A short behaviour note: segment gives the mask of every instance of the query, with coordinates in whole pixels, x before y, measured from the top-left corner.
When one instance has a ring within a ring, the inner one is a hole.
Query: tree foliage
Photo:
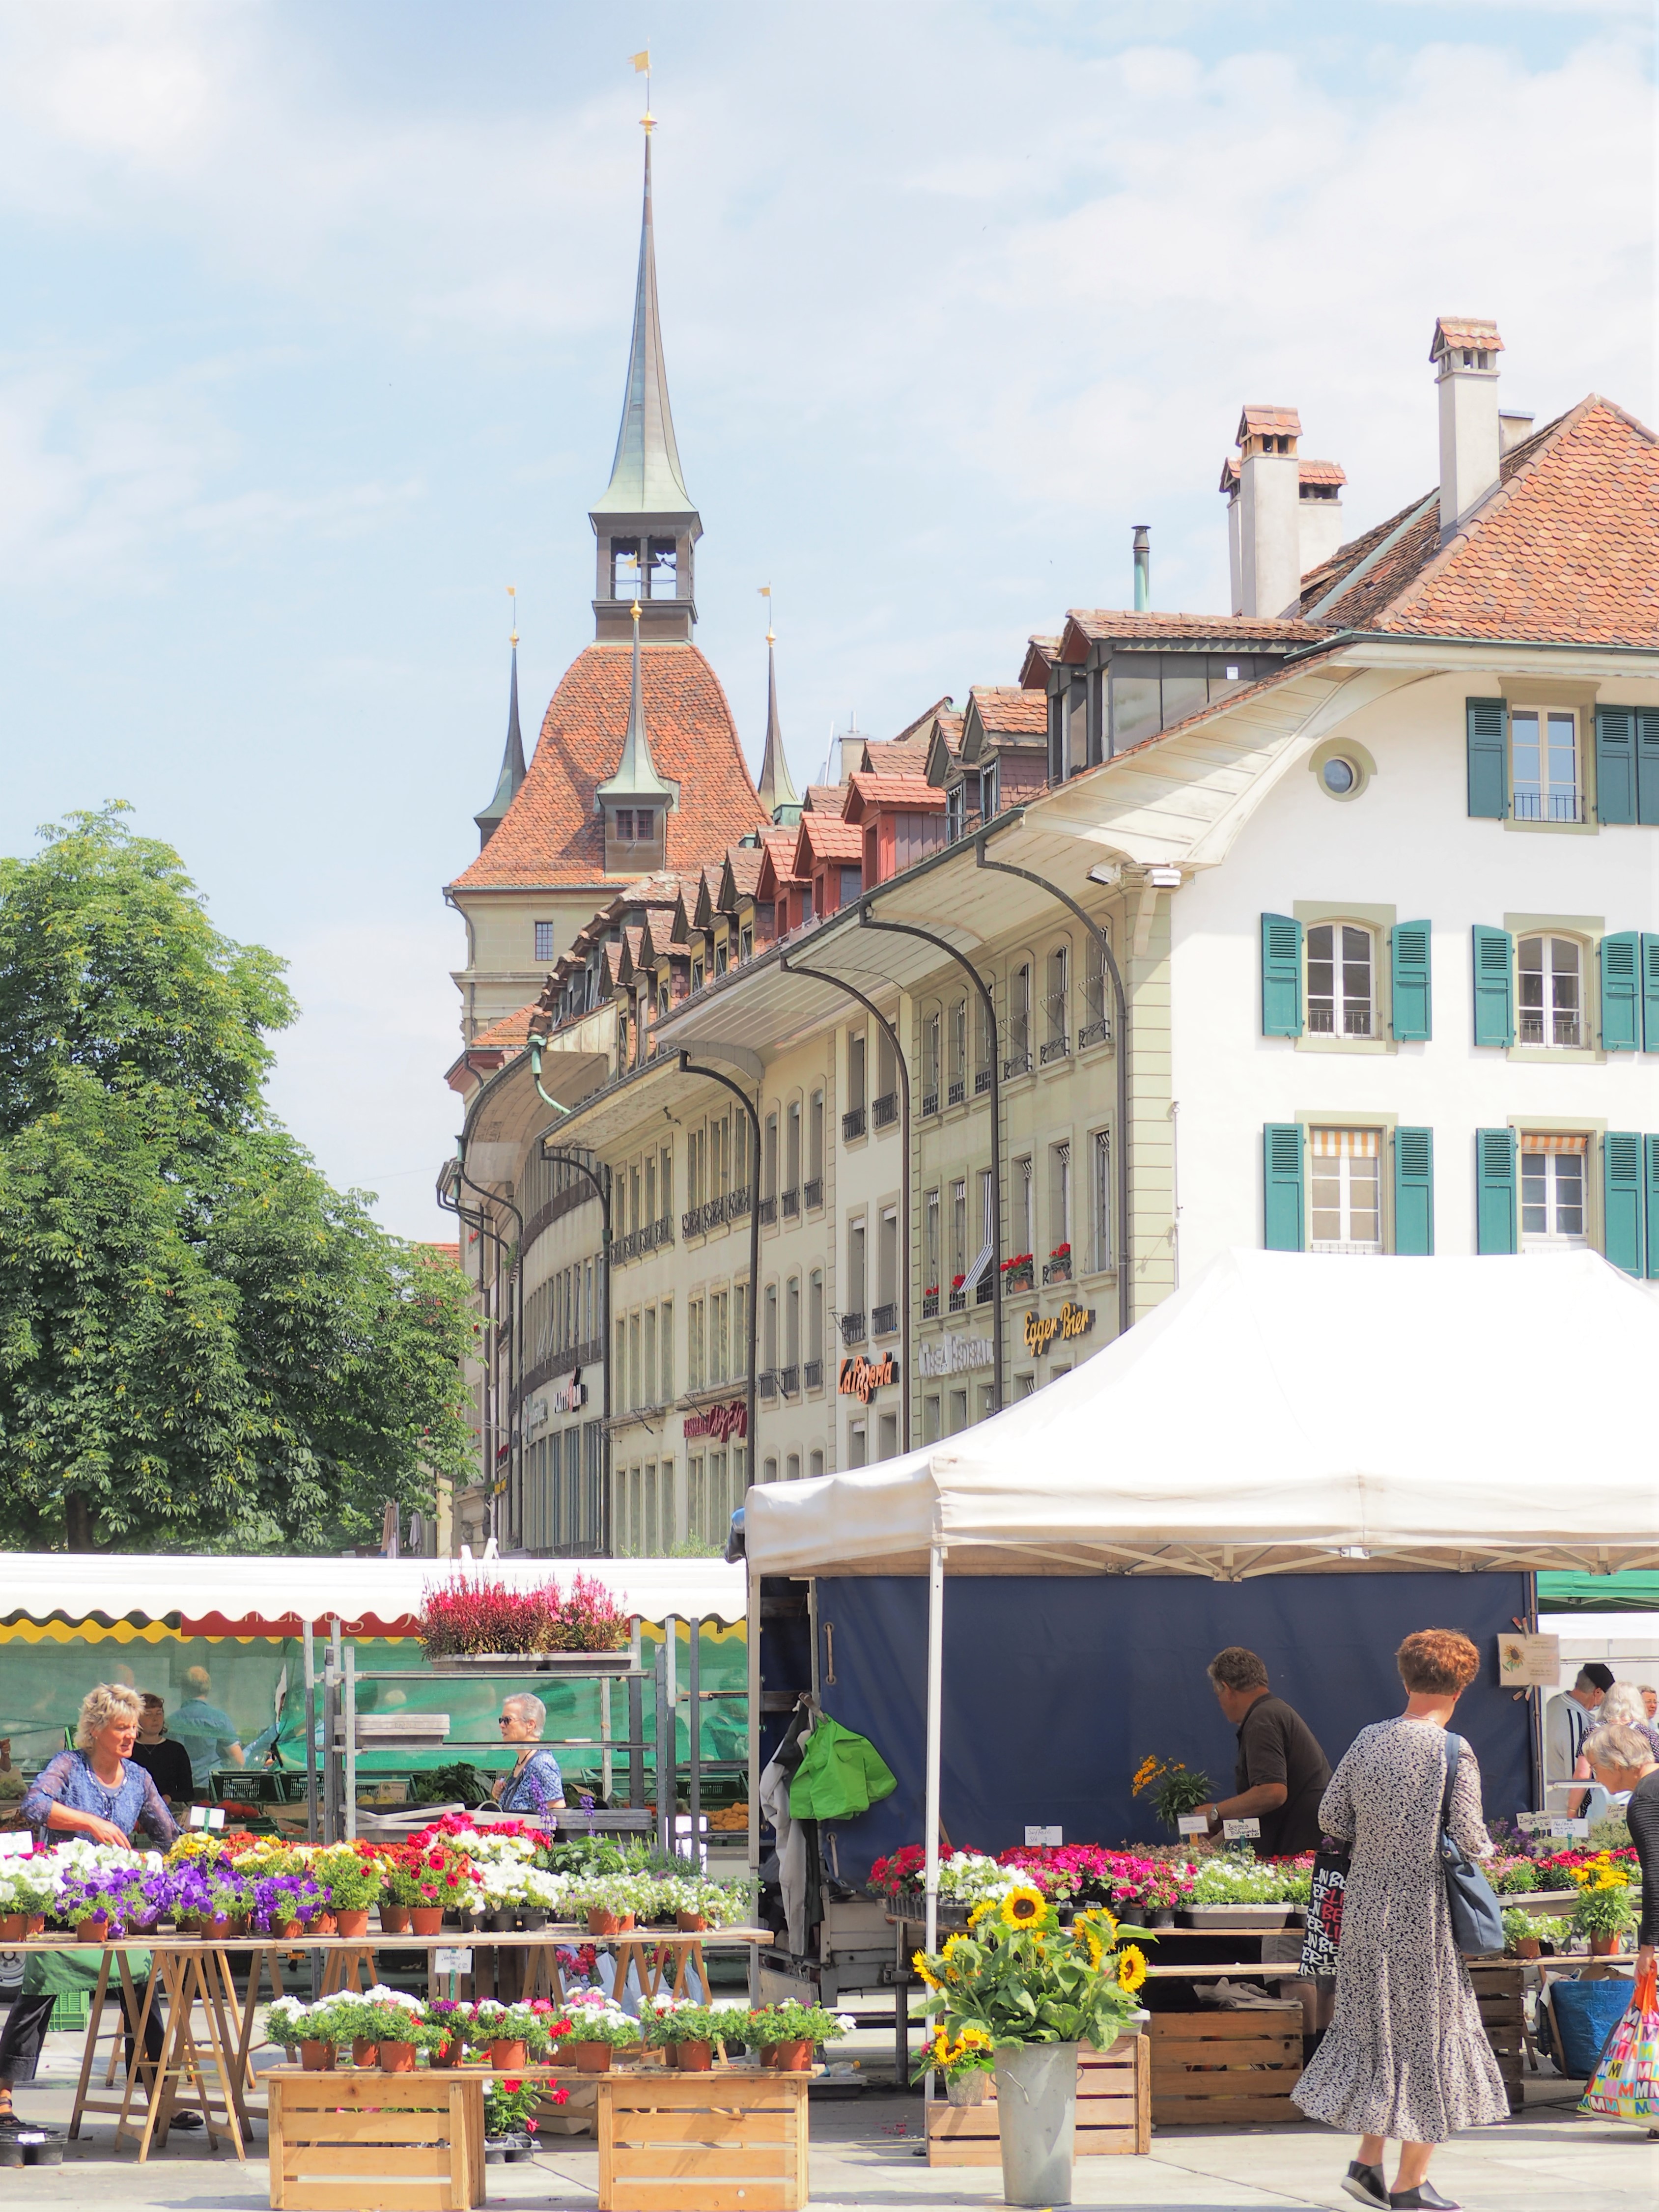
[[[434,1475],[470,1468],[459,1368],[473,1335],[460,1272],[379,1229],[362,1193],[337,1194],[267,1109],[261,1088],[273,1057],[268,1038],[295,1013],[276,957],[216,933],[174,852],[129,834],[118,808],[73,817],[33,859],[0,860],[0,1542],[32,1548],[336,1548],[378,1538],[385,1500],[430,1508]]]

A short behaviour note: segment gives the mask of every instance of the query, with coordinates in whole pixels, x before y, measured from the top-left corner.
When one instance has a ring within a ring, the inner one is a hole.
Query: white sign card
[[[1528,1833],[1547,1835],[1553,1838],[1588,1838],[1589,1826],[1588,1817],[1577,1818],[1546,1812],[1528,1812],[1517,1814],[1517,1825]]]
[[[1558,1687],[1560,1675],[1559,1637],[1516,1632],[1498,1635],[1497,1641],[1499,1679],[1507,1686],[1520,1688],[1534,1686]]]
[[[1207,1835],[1210,1823],[1206,1815],[1195,1814],[1178,1816],[1178,1832],[1182,1837]]]
[[[1224,1837],[1230,1841],[1260,1838],[1261,1832],[1260,1819],[1246,1818],[1223,1820]]]
[[[471,1948],[437,1948],[432,1955],[432,1971],[437,1974],[467,1974],[472,1971],[473,1954]]]
[[[1028,1825],[1024,1828],[1024,1839],[1026,1846],[1060,1846],[1063,1843],[1063,1827],[1060,1826]]]
[[[24,1830],[0,1832],[0,1858],[22,1857],[31,1855],[34,1846],[34,1838],[32,1830]]]
[[[188,1826],[192,1830],[223,1830],[227,1816],[223,1808],[193,1806],[189,1809]]]

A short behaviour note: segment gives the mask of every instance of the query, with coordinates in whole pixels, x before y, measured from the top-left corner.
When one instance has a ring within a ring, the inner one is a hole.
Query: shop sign
[[[746,1400],[738,1400],[714,1405],[685,1417],[683,1434],[687,1440],[707,1437],[723,1443],[733,1438],[744,1439],[748,1433],[748,1412]]]
[[[861,1355],[842,1361],[838,1378],[838,1390],[841,1395],[855,1395],[866,1404],[877,1389],[897,1382],[896,1364],[893,1355],[890,1351],[873,1361]]]
[[[917,1372],[923,1378],[945,1377],[969,1370],[991,1364],[994,1357],[994,1344],[989,1337],[946,1335],[935,1341],[922,1340],[917,1349]]]
[[[1521,1633],[1499,1634],[1498,1638],[1499,1677],[1504,1683],[1518,1687],[1539,1686],[1554,1688],[1559,1686],[1561,1667],[1559,1636]]]
[[[549,1395],[551,1412],[556,1414],[568,1414],[581,1409],[588,1403],[588,1389],[581,1376],[581,1370],[579,1367],[564,1381],[555,1385]]]
[[[1096,1319],[1096,1310],[1082,1308],[1068,1299],[1055,1317],[1046,1317],[1033,1310],[1026,1315],[1024,1334],[1027,1349],[1037,1356],[1045,1352],[1057,1336],[1062,1342],[1080,1338],[1091,1331]]]

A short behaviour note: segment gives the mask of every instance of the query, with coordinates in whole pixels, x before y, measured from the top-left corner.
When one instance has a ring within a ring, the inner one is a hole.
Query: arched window
[[[1375,939],[1370,928],[1359,925],[1335,921],[1312,926],[1307,932],[1307,1026],[1309,1033],[1367,1038],[1376,1034],[1375,1006]]]

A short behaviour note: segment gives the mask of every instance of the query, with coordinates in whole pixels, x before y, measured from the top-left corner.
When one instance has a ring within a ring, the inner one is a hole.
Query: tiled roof
[[[832,816],[803,814],[799,826],[795,872],[804,875],[812,864],[827,861],[860,861],[863,854],[863,836],[857,827]]]
[[[852,777],[848,814],[866,815],[877,809],[933,811],[941,809],[945,803],[943,792],[919,775],[878,775],[859,773]]]
[[[1236,616],[1202,616],[1192,614],[1070,610],[1063,651],[1066,659],[1081,659],[1088,645],[1099,640],[1150,644],[1166,641],[1212,639],[1219,644],[1242,645],[1255,641],[1287,645],[1314,642],[1325,635],[1322,628],[1301,620]]]
[[[1346,483],[1346,471],[1336,463],[1316,459],[1298,459],[1298,485],[1333,483],[1340,485]],[[1237,454],[1231,453],[1224,457],[1219,488],[1224,493],[1231,494],[1241,483],[1242,463]]]
[[[531,1017],[539,1002],[538,999],[498,1019],[475,1036],[471,1042],[476,1047],[523,1046],[527,1037]]]
[[[757,897],[762,900],[776,900],[783,885],[804,880],[795,873],[795,855],[793,850],[785,851],[769,845],[766,850],[757,889]],[[791,840],[798,840],[799,831],[791,831]],[[803,823],[808,818],[803,814]]]
[[[953,757],[960,753],[965,721],[965,714],[942,712],[936,718],[934,726],[940,739]]]
[[[1047,696],[1030,690],[1004,686],[973,686],[970,696],[981,723],[989,734],[1046,739],[1048,726]]]
[[[864,772],[882,775],[925,772],[928,746],[926,738],[908,738],[887,742],[870,741],[864,746],[861,766]]]
[[[839,817],[844,811],[848,797],[847,787],[815,785],[808,785],[803,803],[804,812]]]
[[[951,695],[944,695],[897,733],[892,742],[897,744],[915,737],[925,737],[926,729],[935,715],[951,708],[952,702]]]
[[[1301,433],[1299,414],[1297,409],[1256,404],[1246,404],[1243,410],[1235,441],[1242,444],[1249,434],[1264,434],[1299,436]]]
[[[618,765],[628,722],[631,647],[592,643],[568,668],[550,704],[528,774],[488,846],[456,879],[457,888],[527,887],[605,881],[603,822],[594,811],[595,789]],[[666,855],[671,869],[687,869],[721,854],[731,841],[763,821],[723,688],[699,647],[687,643],[645,644],[641,652],[644,707],[653,757],[659,772],[679,784],[679,805],[667,814]]]
[[[763,848],[758,845],[730,847],[726,856],[726,865],[733,892],[739,896],[752,896],[759,879]]]
[[[1455,349],[1495,351],[1505,349],[1495,324],[1489,319],[1457,316],[1444,316],[1437,319],[1430,357],[1431,361],[1437,360],[1443,349]]]

